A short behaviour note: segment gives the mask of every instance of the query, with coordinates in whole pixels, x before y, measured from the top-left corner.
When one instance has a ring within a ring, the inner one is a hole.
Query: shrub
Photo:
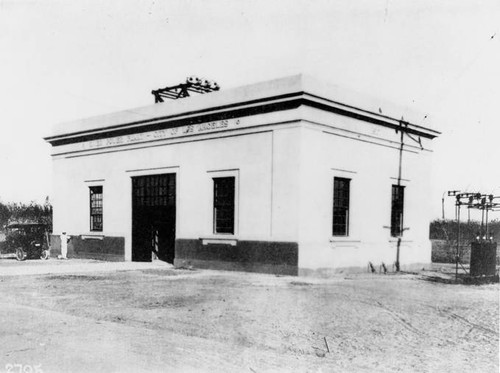
[[[28,204],[12,202],[5,204],[0,201],[0,229],[4,227],[10,223],[17,222],[21,223],[25,222],[42,223],[48,226],[49,231],[52,231],[52,207],[47,196],[44,204],[39,204],[32,202]]]

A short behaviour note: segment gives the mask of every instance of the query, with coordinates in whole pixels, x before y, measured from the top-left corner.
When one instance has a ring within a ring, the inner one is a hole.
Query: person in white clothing
[[[60,234],[61,248],[61,255],[58,256],[60,260],[61,259],[67,259],[67,255],[68,243],[71,237],[64,232],[62,232],[61,236]]]

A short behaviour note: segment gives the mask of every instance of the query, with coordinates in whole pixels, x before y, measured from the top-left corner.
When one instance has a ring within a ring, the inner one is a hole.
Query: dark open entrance
[[[153,259],[159,259],[173,264],[175,252],[176,189],[176,174],[171,174],[151,175],[136,177],[132,177],[132,261],[150,261]]]

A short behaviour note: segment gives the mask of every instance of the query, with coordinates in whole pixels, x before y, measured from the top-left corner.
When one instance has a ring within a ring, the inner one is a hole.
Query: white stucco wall
[[[129,112],[116,113],[59,126],[49,141],[53,144],[54,212],[54,235],[66,230],[71,235],[101,234],[89,232],[89,186],[103,185],[104,230],[101,235],[125,237],[125,260],[131,260],[132,200],[131,177],[151,174],[177,173],[176,238],[183,239],[213,238],[213,177],[231,175],[237,178],[237,202],[235,240],[299,242],[299,268],[309,270],[366,267],[367,263],[392,265],[396,258],[396,239],[390,237],[391,209],[391,186],[397,183],[400,137],[391,126],[397,126],[400,120],[382,113],[378,104],[363,99],[357,107],[341,104],[346,97],[337,89],[330,90],[299,76],[216,94],[159,104]],[[407,137],[403,159],[402,184],[405,188],[404,226],[410,229],[404,233],[400,256],[400,264],[430,262],[429,222],[427,193],[431,151],[429,139],[439,134],[420,122],[409,127],[422,135],[423,151],[419,144]],[[334,176],[351,178],[350,224],[349,237],[332,237],[333,181]]]
[[[103,235],[125,237],[126,259],[131,259],[131,223],[132,219],[131,200],[131,176],[176,172],[177,176],[177,209],[176,238],[209,238],[213,236],[212,220],[213,177],[234,174],[238,179],[236,231],[234,237],[238,239],[270,241],[297,241],[297,220],[298,190],[297,183],[290,182],[297,176],[298,128],[292,126],[280,130],[178,143],[167,145],[104,153],[71,158],[57,157],[53,161],[54,183],[54,233],[66,231],[71,235],[102,234],[89,231],[89,186],[103,185]]]
[[[399,157],[398,141],[400,136],[393,129],[383,128],[373,124],[333,114],[325,115],[309,108],[305,114],[316,118],[314,122],[305,121],[301,135],[300,189],[299,268],[310,269],[357,267],[367,267],[369,260],[378,267],[382,262],[391,266],[396,260],[396,239],[390,236],[391,212],[391,189],[393,184],[397,184]],[[428,236],[428,176],[430,152],[412,148],[403,153],[401,185],[405,186],[404,215],[404,226],[410,229],[404,233],[400,254],[400,265],[431,262],[430,242]],[[333,177],[351,178],[349,233],[348,237],[332,237]],[[337,132],[321,126],[322,121],[336,128],[356,129],[356,133]],[[371,138],[366,135],[375,133],[377,138]],[[407,136],[405,142],[415,145]],[[379,138],[394,141],[392,144]],[[429,145],[423,140],[424,147]]]
[[[68,158],[58,156],[54,158],[54,232],[68,231],[69,235],[92,234],[89,230],[89,186],[103,185],[104,228],[103,235],[125,237],[126,260],[131,260],[131,176],[175,172],[177,176],[177,211],[176,238],[212,238],[212,177],[232,173],[238,177],[238,206],[235,238],[249,240],[299,242],[299,268],[311,269],[367,266],[368,260],[377,265],[383,262],[389,265],[395,261],[396,240],[390,236],[390,225],[391,185],[397,183],[399,155],[398,149],[366,141],[366,137],[350,134],[353,138],[346,138],[343,134],[306,120],[299,124],[271,128],[265,131],[154,146]],[[428,240],[427,193],[430,152],[424,151],[418,154],[404,151],[402,183],[405,187],[405,226],[411,229],[405,232],[400,254],[400,263],[430,262],[430,244]],[[351,178],[350,223],[349,237],[331,237],[334,176]],[[392,130],[365,123],[349,118],[332,114],[325,115],[317,110],[308,108],[303,114],[338,127],[355,128],[358,134],[377,132],[377,136],[398,141],[399,135]]]

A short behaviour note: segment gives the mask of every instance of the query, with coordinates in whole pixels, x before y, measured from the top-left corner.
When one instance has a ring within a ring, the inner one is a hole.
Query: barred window
[[[391,237],[400,237],[403,231],[404,195],[404,186],[392,185],[392,191],[391,214]]]
[[[235,177],[221,177],[217,178],[213,178],[214,184],[214,204],[213,209],[214,229],[214,233],[234,234],[235,212]]]
[[[350,194],[350,179],[344,178],[334,177],[333,200],[333,217],[332,236],[349,236],[349,216]]]
[[[93,187],[89,187],[90,191],[90,231],[103,231],[103,186],[94,186]]]
[[[133,192],[133,206],[142,208],[143,207],[160,207],[158,206],[167,207],[175,207],[176,189],[176,179],[175,174],[161,174],[157,175],[150,175],[132,178]]]

